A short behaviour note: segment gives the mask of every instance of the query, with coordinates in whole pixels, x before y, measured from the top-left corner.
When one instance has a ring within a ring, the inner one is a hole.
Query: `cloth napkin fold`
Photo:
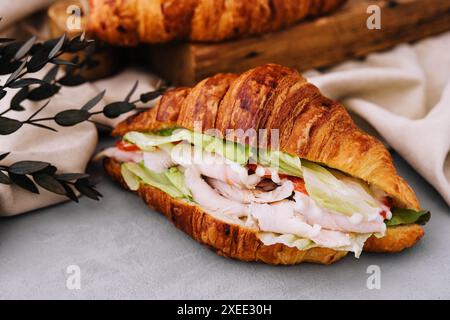
[[[388,52],[371,54],[362,62],[353,61],[342,64],[323,73],[313,72],[309,74],[309,80],[320,88],[324,95],[340,101],[350,110],[370,123],[384,139],[412,165],[442,196],[450,206],[450,42],[450,32],[435,37],[426,39],[414,45],[401,45]]]

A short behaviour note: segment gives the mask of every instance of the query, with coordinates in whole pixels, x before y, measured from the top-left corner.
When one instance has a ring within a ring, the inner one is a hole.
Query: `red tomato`
[[[124,151],[131,152],[140,151],[139,147],[133,144],[126,142],[122,140],[116,143],[116,147],[121,150]]]
[[[307,195],[308,195],[308,193],[306,189],[305,183],[303,179],[298,177],[288,176],[286,178],[293,182],[294,186],[294,190],[298,191]]]
[[[394,207],[393,206],[393,200],[392,198],[387,196],[388,197],[384,197],[382,200],[382,203],[386,206],[390,208]]]

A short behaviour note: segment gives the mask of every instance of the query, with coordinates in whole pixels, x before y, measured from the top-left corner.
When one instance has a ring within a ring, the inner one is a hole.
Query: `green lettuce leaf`
[[[425,210],[421,211],[416,211],[408,209],[393,208],[391,211],[392,213],[392,218],[386,222],[386,226],[393,226],[416,223],[418,224],[425,225],[429,221],[431,216],[430,212]]]
[[[328,170],[321,166],[307,161],[303,161],[303,174],[306,188],[310,196],[319,204],[323,207],[348,216],[355,214],[360,214],[367,217],[375,215],[379,213],[380,204],[361,184],[354,179],[342,176],[340,180]]]
[[[177,167],[173,167],[164,173],[173,186],[179,190],[184,196],[185,197],[191,200],[192,200],[192,195],[190,191],[185,182],[185,178],[184,173],[182,173]]]
[[[191,133],[187,130],[176,130],[173,134],[168,136],[146,133],[137,132],[133,131],[126,134],[123,139],[126,141],[136,145],[142,150],[147,151],[154,151],[154,148],[158,146],[174,142],[185,140],[189,141],[191,138]]]
[[[307,250],[313,248],[317,246],[312,240],[301,238],[295,235],[291,234],[277,234],[269,232],[258,232],[258,237],[264,244],[268,246],[276,244],[283,244],[289,247],[293,247],[302,250]]]
[[[239,164],[247,164],[250,154],[250,149],[243,145],[225,140],[212,136],[184,129],[171,130],[167,129],[159,132],[161,134],[155,134],[136,132],[129,132],[124,137],[125,140],[138,146],[141,150],[148,151],[154,151],[155,147],[179,141],[187,141],[192,144],[201,148],[206,151],[219,154],[230,160]]]
[[[277,169],[279,173],[303,178],[303,175],[301,161],[299,157],[290,155],[286,153],[278,151],[272,151],[259,149],[251,154],[257,154],[257,158],[252,158],[259,164],[266,167]]]
[[[125,182],[129,188],[130,190],[135,191],[139,189],[140,184],[141,180],[132,172],[128,169],[126,165],[122,164],[124,165],[121,165],[121,174]]]
[[[131,189],[136,188],[136,182],[130,177],[133,173],[136,179],[137,178],[144,183],[152,186],[159,189],[164,192],[175,198],[185,198],[185,194],[172,184],[171,180],[167,177],[166,173],[156,173],[149,170],[140,164],[132,163],[126,163],[121,166],[125,168],[121,171],[124,172],[129,176],[126,179],[124,175],[124,179],[130,188]]]

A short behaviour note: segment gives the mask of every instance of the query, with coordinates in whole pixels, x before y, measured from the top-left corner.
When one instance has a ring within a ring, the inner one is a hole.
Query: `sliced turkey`
[[[227,198],[236,201],[247,204],[253,203],[271,203],[283,200],[291,196],[294,190],[294,186],[292,182],[288,180],[282,180],[281,185],[270,191],[265,191],[261,189],[245,189],[237,187],[216,179],[208,178],[207,182],[222,195]]]
[[[332,248],[337,248],[351,245],[351,240],[348,234],[339,231],[323,230],[318,224],[312,225],[308,224],[301,215],[296,214],[294,210],[295,202],[287,200],[274,204],[250,204],[250,217],[256,220],[261,231],[278,233],[281,234],[293,234],[302,238],[310,239],[320,246]]]
[[[361,219],[355,220],[354,216],[350,217],[337,213],[333,213],[326,209],[317,205],[312,198],[299,192],[295,192],[294,200],[296,204],[294,208],[295,211],[302,215],[309,224],[317,224],[327,229],[345,232],[366,233],[379,233],[384,234],[386,230],[386,226],[381,215],[380,215],[378,219],[371,221],[363,221],[361,215]]]
[[[175,162],[184,167],[195,165],[202,175],[219,180],[231,185],[252,189],[263,179],[255,174],[249,175],[246,168],[223,157],[221,155],[199,150],[187,144],[179,144],[171,151],[172,158]]]
[[[134,152],[126,151],[121,150],[116,147],[112,147],[104,150],[95,156],[94,160],[98,160],[102,159],[106,157],[115,159],[119,162],[133,162],[138,163],[143,160],[143,153],[138,151]]]
[[[170,153],[162,149],[158,149],[152,152],[144,152],[143,157],[145,167],[154,172],[160,173],[165,171],[170,168],[177,164],[172,160]]]
[[[248,206],[238,202],[224,198],[211,188],[201,176],[200,171],[194,166],[190,166],[185,171],[185,179],[187,187],[189,188],[193,196],[193,200],[206,210],[222,214],[230,215],[236,217],[244,217],[248,215]]]

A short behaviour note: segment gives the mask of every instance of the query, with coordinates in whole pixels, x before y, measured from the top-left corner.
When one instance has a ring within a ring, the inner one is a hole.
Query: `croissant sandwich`
[[[306,18],[317,16],[331,12],[347,1],[345,0],[185,0],[89,0],[89,31],[96,37],[109,43],[117,45],[132,46],[141,43],[159,43],[177,39],[197,41],[219,41],[278,30],[296,23]]]
[[[377,252],[398,252],[415,244],[425,233],[420,225],[429,219],[429,212],[421,210],[415,194],[410,187],[397,173],[389,153],[382,143],[357,128],[343,106],[321,95],[320,91],[294,70],[282,66],[269,64],[251,70],[240,75],[222,74],[206,79],[192,88],[179,88],[168,91],[154,108],[134,116],[119,124],[112,133],[121,138],[117,145],[102,152],[106,171],[126,188],[135,191],[151,207],[161,212],[179,228],[199,242],[212,248],[221,255],[247,261],[260,261],[272,264],[294,264],[304,262],[331,264],[352,251],[357,258],[362,251]]]

